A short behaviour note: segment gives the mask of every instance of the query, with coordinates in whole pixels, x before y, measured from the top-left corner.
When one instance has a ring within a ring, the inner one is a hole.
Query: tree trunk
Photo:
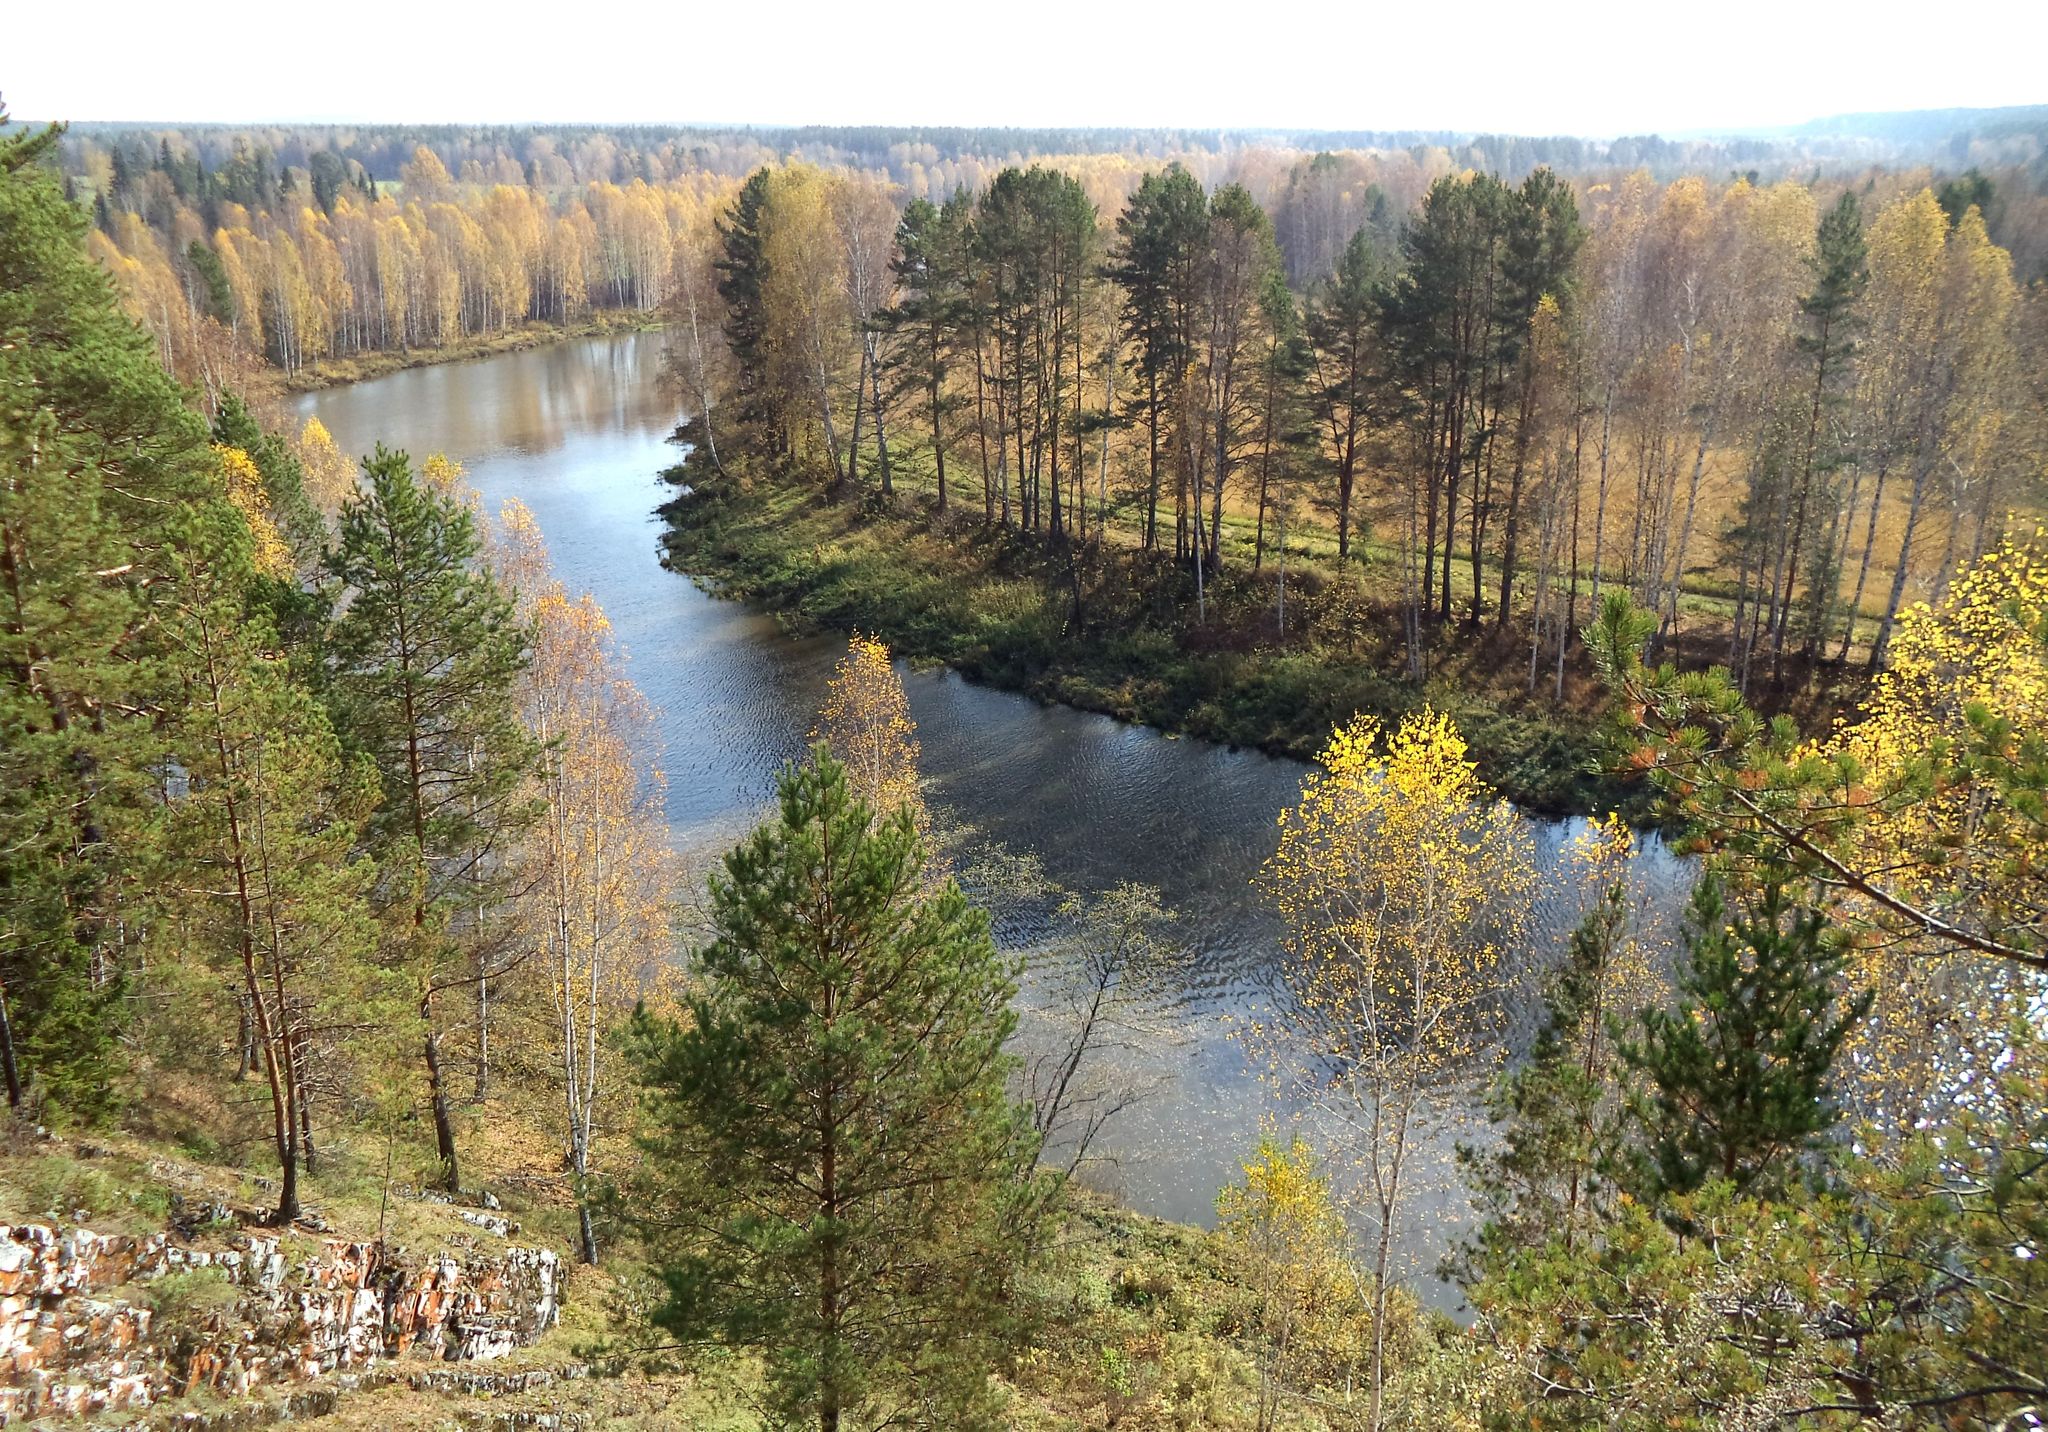
[[[460,1193],[459,1164],[445,1077],[441,1066],[440,1035],[433,1022],[431,996],[421,1001],[420,1013],[427,1026],[423,1047],[429,1085],[429,1094],[442,1186],[450,1193]]]
[[[1368,1426],[1372,1432],[1383,1432],[1383,1393],[1385,1378],[1385,1324],[1388,1301],[1388,1277],[1392,1237],[1392,1197],[1382,1201],[1379,1233],[1376,1242],[1373,1280],[1372,1343],[1369,1366],[1369,1391]]]
[[[1610,487],[1611,428],[1615,394],[1611,381],[1604,399],[1598,458],[1599,466],[1593,539],[1591,602],[1597,612],[1604,564],[1604,531]]]
[[[881,490],[885,496],[893,496],[892,466],[886,435],[885,416],[879,380],[879,364],[871,358],[869,364],[870,381],[873,401],[878,462],[880,468]]]
[[[1925,470],[1915,473],[1904,531],[1885,611],[1868,660],[1868,669],[1874,672],[1879,668],[1903,600],[1904,589],[1908,580],[1913,542],[1922,516],[1928,482]]]
[[[1525,374],[1505,522],[1502,567],[1499,586],[1499,603],[1495,618],[1496,632],[1504,632],[1507,622],[1518,553],[1519,511],[1524,482],[1528,447],[1528,429],[1533,417],[1535,379],[1533,372]],[[1477,555],[1475,551],[1475,574],[1477,570]]]
[[[1876,534],[1882,508],[1882,502],[1889,473],[1889,461],[1880,464],[1871,498],[1856,583],[1845,620],[1843,635],[1837,657],[1837,661],[1846,661],[1853,639],[1856,622],[1859,615],[1872,563]]]
[[[937,493],[936,510],[942,516],[948,511],[948,505],[944,443],[941,414],[941,393],[936,364],[936,339],[934,339],[934,355],[932,373],[927,389],[933,445],[937,470]]]
[[[11,1023],[11,1015],[4,985],[0,983],[0,1073],[4,1073],[8,1103],[11,1110],[19,1111],[22,1101],[22,1089]]]
[[[864,405],[867,388],[869,361],[868,350],[864,341],[861,347],[861,357],[855,384],[855,403],[846,471],[846,480],[850,483],[858,483],[858,461],[864,417]]]
[[[1160,485],[1159,464],[1159,433],[1160,405],[1157,374],[1152,372],[1148,377],[1148,494],[1143,546],[1146,551],[1156,550],[1156,532]]]

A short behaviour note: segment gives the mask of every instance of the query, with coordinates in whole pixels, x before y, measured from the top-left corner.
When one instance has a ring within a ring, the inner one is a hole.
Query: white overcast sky
[[[757,123],[1432,128],[1589,136],[1779,125],[1842,112],[2048,102],[2048,0],[1977,0],[1969,5],[1805,0],[1187,0],[1175,5],[1116,0],[850,0],[836,5],[755,0],[509,0],[450,5],[431,0],[97,0],[13,5],[0,55],[0,94],[18,118],[83,120]]]

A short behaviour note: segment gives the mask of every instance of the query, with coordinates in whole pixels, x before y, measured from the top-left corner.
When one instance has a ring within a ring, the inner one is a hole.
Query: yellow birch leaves
[[[1296,807],[1281,814],[1281,842],[1261,881],[1287,924],[1291,986],[1324,1054],[1337,1064],[1398,1058],[1411,1067],[1387,1074],[1411,1089],[1493,1050],[1474,1043],[1474,1022],[1496,987],[1501,957],[1521,929],[1535,881],[1529,838],[1520,817],[1482,785],[1451,718],[1428,709],[1409,715],[1390,736],[1374,718],[1359,716],[1334,732]]]
[[[248,453],[239,448],[216,444],[214,448],[226,496],[246,521],[252,537],[252,558],[257,569],[266,576],[289,579],[293,572],[292,559],[273,518],[261,473]]]
[[[852,787],[880,816],[908,808],[919,831],[929,835],[930,818],[923,801],[917,765],[920,749],[904,690],[894,671],[887,646],[873,638],[855,634],[849,642],[847,655],[837,664],[813,737],[825,741],[835,758],[845,766]]]
[[[2040,872],[2048,863],[2048,831],[2026,792],[1972,774],[1966,755],[1990,733],[2003,732],[1993,756],[2016,766],[2026,759],[2020,743],[2048,728],[2048,548],[2037,535],[2032,542],[2007,542],[1961,574],[1937,603],[1906,608],[1890,650],[1890,666],[1874,681],[1860,721],[1840,727],[1829,745],[1858,776],[1837,798],[1871,808],[1854,835],[1860,861],[1887,871],[1892,893],[1975,928],[2001,932],[2041,928],[2044,899]],[[1908,1127],[1934,1117],[2008,1058],[2007,1028],[2039,998],[2040,978],[2009,963],[1938,947],[1891,926],[1884,911],[1851,894],[1844,904],[1865,933],[1851,962],[1851,979],[1876,995],[1871,1014],[1848,1051],[1872,1112],[1888,1125]]]

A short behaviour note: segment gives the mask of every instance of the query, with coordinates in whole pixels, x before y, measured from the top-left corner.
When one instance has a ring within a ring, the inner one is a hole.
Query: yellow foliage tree
[[[517,501],[506,504],[492,561],[500,578],[515,586],[520,613],[529,626],[532,659],[522,679],[523,716],[530,732],[544,747],[539,776],[548,811],[532,835],[537,876],[519,910],[533,948],[543,952],[556,1016],[555,1050],[563,1100],[566,1163],[576,1186],[581,1255],[593,1265],[599,1257],[588,1189],[594,1145],[616,1085],[604,1033],[631,1004],[644,977],[667,962],[676,867],[663,809],[665,778],[647,760],[653,717],[642,695],[624,675],[608,619],[589,594],[571,599],[558,581],[549,580],[546,550],[531,512]]]
[[[1910,792],[1910,799],[1875,802],[1875,817],[1859,825],[1855,844],[1862,864],[1890,872],[1886,893],[1914,907],[1950,911],[1983,929],[2040,933],[2048,903],[2038,871],[2048,865],[2048,827],[2032,794],[1971,776],[1969,761],[1948,770],[1927,771],[1929,752],[1965,753],[1989,740],[2007,762],[2025,759],[2021,744],[2048,729],[2048,550],[2037,535],[2032,542],[2004,544],[1961,575],[1938,602],[1902,611],[1889,665],[1873,683],[1860,720],[1842,725],[1824,748],[1853,767],[1859,781],[1842,794],[1849,803],[1871,803],[1873,791]],[[1854,889],[1844,892],[1844,908],[1868,934],[1858,945],[1852,975],[1875,999],[1871,1014],[1847,1051],[1871,1110],[1889,1127],[1909,1129],[1941,1118],[2006,1059],[2009,1029],[2039,998],[2043,980],[2011,961],[1990,960],[1898,923],[1883,903]]]
[[[894,670],[888,647],[874,638],[855,634],[835,669],[813,738],[824,740],[847,771],[849,784],[880,815],[907,808],[921,833],[929,833],[930,817],[924,803],[917,765],[920,748],[904,689]]]
[[[428,487],[461,501],[474,510],[480,503],[480,494],[465,481],[466,471],[462,465],[441,453],[432,453],[424,460],[420,472],[421,479]]]
[[[844,475],[835,410],[855,349],[843,279],[843,254],[829,203],[836,180],[811,167],[800,165],[774,170],[762,237],[765,272],[762,293],[765,329],[763,339],[778,390],[793,400],[784,416],[792,449],[815,462],[820,438],[827,468],[835,481]]]
[[[1343,1218],[1310,1145],[1297,1134],[1284,1144],[1269,1134],[1242,1166],[1243,1180],[1225,1187],[1217,1198],[1218,1232],[1245,1272],[1258,1334],[1259,1387],[1254,1426],[1258,1432],[1272,1432],[1286,1390],[1313,1392],[1339,1387],[1358,1360],[1368,1317]]]
[[[271,513],[261,473],[251,457],[240,448],[216,444],[214,450],[218,459],[226,495],[247,522],[253,538],[253,558],[259,571],[271,577],[288,578],[294,573],[291,555],[281,536]]]
[[[331,522],[338,513],[343,501],[356,492],[356,468],[342,453],[329,432],[317,417],[308,417],[295,442],[301,467],[303,490],[315,507]]]
[[[1260,878],[1286,925],[1288,993],[1276,1038],[1253,1033],[1298,1095],[1357,1135],[1353,1150],[1366,1211],[1377,1225],[1372,1271],[1371,1426],[1381,1427],[1390,1262],[1411,1160],[1438,1094],[1487,1070],[1500,1055],[1497,1028],[1502,956],[1522,932],[1535,880],[1529,837],[1522,818],[1482,785],[1452,719],[1428,709],[1408,715],[1390,737],[1372,717],[1359,716],[1334,732],[1296,807],[1281,815],[1279,847]]]

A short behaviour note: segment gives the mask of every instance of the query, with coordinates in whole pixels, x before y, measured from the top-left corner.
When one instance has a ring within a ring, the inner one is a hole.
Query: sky
[[[2048,0],[1985,0],[1952,10],[1891,0],[1457,0],[1142,0],[840,0],[608,0],[445,4],[435,0],[211,0],[195,7],[159,0],[13,6],[0,51],[0,95],[19,119],[251,122],[507,122],[1001,125],[1456,130],[1596,136],[1779,126],[1835,113],[2048,102]]]

